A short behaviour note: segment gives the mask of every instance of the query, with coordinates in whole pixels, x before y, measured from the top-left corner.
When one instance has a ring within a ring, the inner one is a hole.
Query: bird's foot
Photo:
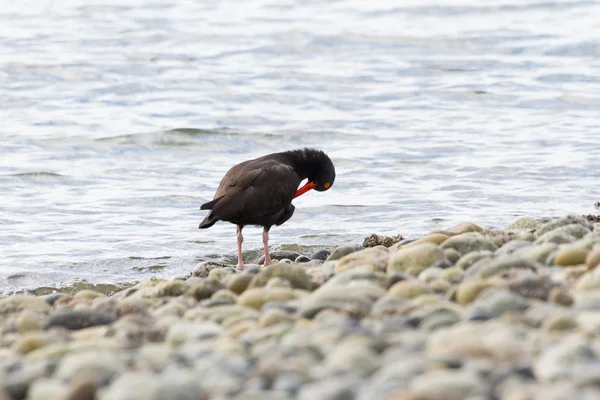
[[[265,260],[264,265],[265,266],[266,266],[277,263],[280,261],[276,259],[270,259],[269,261]]]
[[[237,264],[236,267],[236,269],[244,269],[248,267],[248,265],[246,264]]]

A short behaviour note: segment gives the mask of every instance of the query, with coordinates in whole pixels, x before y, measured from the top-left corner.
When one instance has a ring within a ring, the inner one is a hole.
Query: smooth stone
[[[449,248],[444,250],[444,254],[446,259],[453,265],[457,263],[457,262],[461,257],[462,255],[456,250],[452,248]]]
[[[80,377],[92,378],[98,384],[108,381],[125,370],[125,363],[121,360],[117,354],[105,351],[86,351],[79,353],[69,354],[62,358],[55,373],[55,377],[68,381]]]
[[[201,386],[202,382],[193,374],[189,370],[178,367],[167,369],[167,370],[160,375],[156,398],[162,400],[196,400],[208,398],[208,393],[205,393]]]
[[[498,317],[507,312],[521,312],[527,309],[530,305],[529,301],[521,295],[505,289],[492,287],[484,290],[480,292],[467,314],[475,312],[479,310],[484,310],[494,316]]]
[[[274,264],[264,267],[252,280],[249,285],[249,288],[260,287],[264,286],[272,277],[280,277],[288,280],[294,288],[308,290],[312,290],[312,283],[309,277],[306,273],[301,265],[285,264],[277,263],[279,264]]]
[[[398,282],[391,287],[388,292],[389,296],[400,298],[409,298],[411,299],[423,294],[428,294],[434,292],[426,284],[417,280],[407,280]]]
[[[545,332],[561,332],[571,331],[575,330],[578,326],[577,320],[571,316],[567,314],[559,314],[557,315],[552,315],[545,319],[542,324],[541,330]]]
[[[214,269],[210,271],[207,278],[216,280],[220,282],[224,282],[228,276],[236,273],[239,272],[236,268],[228,266],[228,267]],[[249,265],[247,268],[251,268]]]
[[[25,399],[30,387],[35,383],[46,377],[50,376],[52,372],[53,364],[46,360],[39,361],[23,364],[14,364],[13,368],[7,369],[3,382],[1,381],[3,389],[10,395],[12,399]]]
[[[561,379],[574,379],[577,375],[577,371],[574,367],[578,366],[593,365],[598,363],[598,359],[593,349],[587,340],[580,336],[576,335],[571,335],[558,342],[553,344],[542,351],[540,355],[535,359],[534,366],[535,377],[541,382],[552,382]]]
[[[35,296],[19,294],[15,294],[0,300],[0,315],[4,315],[19,312],[26,310],[33,312],[48,313],[51,308],[49,304],[41,298]]]
[[[472,280],[470,281],[464,282],[459,285],[456,292],[456,302],[460,304],[468,304],[475,300],[480,293],[484,290],[488,288],[493,286],[493,284],[487,281],[481,280]]]
[[[290,262],[301,256],[301,254],[295,251],[281,250],[275,250],[277,251],[270,252],[270,257],[273,259],[282,261],[282,260],[286,259]],[[265,258],[264,253],[258,260],[256,263],[260,265],[264,265]]]
[[[162,284],[157,287],[158,291],[157,295],[160,297],[175,297],[180,296],[187,291],[189,287],[186,282],[178,280],[172,280]]]
[[[417,279],[423,282],[428,283],[433,280],[438,279],[439,279],[443,270],[443,269],[436,267],[432,266],[422,271],[418,274]]]
[[[328,257],[329,257],[331,253],[330,251],[325,249],[321,249],[312,254],[310,258],[313,260],[317,260],[326,261]]]
[[[402,272],[395,272],[388,276],[387,277],[384,287],[388,288],[388,289],[396,283],[401,281],[414,279],[414,277]]]
[[[53,342],[58,341],[56,337],[45,332],[30,332],[25,334],[20,335],[19,339],[13,344],[12,349],[16,352],[20,354],[26,354],[45,346]]]
[[[292,322],[295,320],[294,316],[280,309],[272,308],[262,312],[260,317],[258,323],[260,327],[266,327],[274,325],[279,323],[286,322]]]
[[[340,286],[347,285],[352,282],[363,281],[367,281],[373,283],[382,287],[386,287],[387,280],[387,276],[383,273],[379,272],[356,270],[350,270],[336,274],[323,285],[320,287]]]
[[[294,260],[294,263],[304,263],[312,261],[310,260],[312,259],[306,256],[302,255],[298,257]]]
[[[542,276],[534,274],[530,274],[525,276],[519,277],[508,282],[508,288],[512,291],[526,298],[537,299],[544,301],[548,300],[548,298],[550,291],[554,286],[554,282],[547,276]]]
[[[593,230],[593,225],[584,218],[580,216],[572,215],[567,216],[563,217],[552,220],[544,224],[538,228],[535,232],[536,237],[540,237],[542,235],[546,233],[554,230],[560,227],[573,224],[577,224],[581,225],[589,230]]]
[[[514,221],[503,230],[534,230],[540,227],[542,224],[541,222],[533,218],[529,217],[520,217]]]
[[[27,394],[27,400],[66,400],[69,393],[69,388],[65,383],[55,379],[43,378],[37,380],[31,384]],[[13,399],[25,399],[25,396],[18,398],[13,396]]]
[[[465,272],[463,269],[456,267],[452,267],[441,270],[440,277],[441,278],[453,284],[457,284],[461,282],[462,282],[463,278],[464,278]]]
[[[215,279],[209,278],[204,278],[200,283],[192,285],[191,284],[186,293],[192,296],[198,301],[206,299],[211,297],[215,293],[225,287],[221,282]]]
[[[372,248],[369,248],[351,253],[339,259],[336,264],[334,272],[339,273],[358,268],[374,271],[379,271],[384,270],[388,260],[389,252],[385,249],[376,247]]]
[[[491,258],[485,258],[476,262],[466,271],[465,278],[469,279],[478,278],[489,278],[513,269],[537,271],[537,264],[527,259],[512,255],[495,255]]]
[[[595,248],[587,254],[585,261],[585,263],[588,268],[589,269],[593,269],[600,265],[600,246]]]
[[[289,280],[279,277],[273,277],[268,280],[264,287],[267,288],[292,288],[292,285]]]
[[[358,317],[368,315],[371,309],[371,305],[379,298],[385,295],[385,290],[378,286],[367,282],[357,282],[352,287],[336,286],[321,287],[307,298],[302,301],[296,315],[303,318],[312,319],[324,310],[332,309],[348,313]]]
[[[527,338],[519,328],[507,325],[497,320],[491,320],[484,322],[479,321],[458,323],[446,328],[435,331],[428,338],[426,351],[430,357],[439,358],[474,359],[484,359],[509,365],[518,365],[531,359],[531,350]]]
[[[513,240],[511,241],[506,243],[496,251],[496,254],[511,254],[520,249],[526,247],[532,246],[532,243],[528,241],[524,240]]]
[[[440,233],[431,233],[419,239],[418,239],[404,245],[401,246],[403,247],[407,247],[416,245],[424,243],[432,243],[438,246],[440,245],[447,240],[450,236]]]
[[[568,307],[573,306],[574,300],[570,293],[565,288],[559,287],[553,287],[548,294],[548,302]]]
[[[584,249],[576,247],[569,246],[560,248],[554,259],[554,264],[561,266],[567,266],[583,264],[585,263],[588,251]]]
[[[48,317],[44,315],[37,312],[24,311],[19,314],[17,322],[18,326],[18,332],[23,333],[27,332],[34,331],[42,330],[47,323]]]
[[[401,248],[391,254],[387,268],[387,273],[390,275],[398,271],[416,275],[437,261],[444,259],[445,256],[443,251],[437,246],[431,243],[422,243],[422,244]]]
[[[456,324],[461,321],[461,315],[456,311],[444,306],[441,307],[437,306],[432,306],[419,310],[419,316],[420,322],[418,326],[420,330],[430,332]],[[415,314],[411,314],[411,318],[415,316]]]
[[[485,258],[490,259],[493,255],[492,251],[473,251],[463,255],[456,263],[455,266],[460,269],[467,270],[475,263],[480,260]]]
[[[536,245],[547,243],[552,243],[558,245],[572,244],[577,240],[574,236],[570,235],[564,233],[551,231],[544,235],[538,238],[533,244]]]
[[[210,261],[206,261],[200,263],[196,265],[192,274],[195,277],[205,278],[209,276],[210,271],[214,269],[218,269],[227,267],[226,264]]]
[[[296,399],[301,400],[355,400],[355,396],[359,382],[355,376],[340,375],[342,376],[338,376],[324,377],[302,386],[299,390]]]
[[[146,343],[137,350],[136,357],[136,361],[135,365],[137,369],[159,371],[163,370],[175,353],[175,348],[167,343]]]
[[[593,269],[586,272],[581,276],[577,280],[573,286],[574,290],[579,292],[584,291],[591,291],[600,289],[600,269]]]
[[[292,394],[297,392],[299,388],[307,382],[307,378],[295,372],[281,371],[277,376],[275,380],[272,384],[272,390],[285,393]]]
[[[583,310],[600,311],[600,290],[590,290],[588,291],[579,291],[581,292],[573,291],[572,293],[574,300],[574,308],[579,310]]]
[[[558,245],[554,243],[545,243],[541,244],[537,244],[532,246],[523,247],[516,250],[513,255],[527,259],[531,261],[540,263],[544,263],[547,259],[558,247]]]
[[[348,336],[335,346],[327,356],[325,363],[325,367],[332,375],[341,373],[350,372],[355,373],[363,377],[367,376],[377,369],[379,365],[377,353],[371,347],[371,341],[367,337],[355,336],[356,337]]]
[[[58,300],[68,295],[64,293],[50,293],[52,294],[43,295],[38,297],[40,298],[47,302],[51,306],[55,304]]]
[[[184,322],[180,322],[170,326],[165,341],[176,346],[180,345],[186,342],[208,340],[216,337],[223,333],[224,329],[216,323],[210,322],[192,322],[188,323]]]
[[[223,305],[224,304],[232,304],[237,302],[237,294],[227,289],[221,289],[213,294],[211,297],[211,300],[216,301],[221,301]]]
[[[573,237],[576,239],[580,239],[589,234],[592,230],[587,227],[585,227],[580,224],[574,223],[576,224],[570,224],[559,227],[540,235],[536,232],[537,237],[536,242],[543,242],[554,236],[563,235],[569,237]]]
[[[236,274],[227,279],[227,288],[231,291],[239,295],[245,291],[250,283],[254,276],[250,274]]]
[[[464,255],[473,251],[496,251],[497,248],[492,241],[481,233],[473,232],[465,233],[454,236],[445,241],[440,247],[443,250],[448,248],[452,248]]]
[[[479,399],[489,399],[490,389],[484,379],[474,371],[464,370],[455,371],[451,370],[433,370],[416,377],[411,381],[409,392],[413,399],[450,400]]]
[[[238,297],[238,304],[260,310],[264,304],[271,301],[280,302],[293,300],[299,297],[291,288],[269,288],[255,287],[247,290]]]
[[[63,327],[72,330],[77,330],[95,326],[110,324],[117,320],[116,314],[90,310],[74,310],[72,311],[68,311],[55,314],[50,317],[46,326],[46,330],[53,327]]]
[[[159,395],[160,377],[152,373],[139,371],[132,371],[126,372],[117,378],[108,388],[102,397],[102,400],[158,400],[163,398]]]
[[[345,256],[354,252],[361,249],[355,246],[343,245],[335,248],[331,254],[327,257],[326,261],[335,261],[340,259]]]

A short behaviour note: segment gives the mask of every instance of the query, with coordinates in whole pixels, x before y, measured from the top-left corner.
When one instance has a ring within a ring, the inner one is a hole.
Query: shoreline
[[[371,235],[360,244],[302,254],[288,250],[273,256],[290,260],[266,267],[250,266],[243,271],[212,261],[200,262],[189,276],[114,285],[77,282],[70,288],[38,288],[38,295],[16,294],[0,297],[0,399],[240,399],[314,399],[319,398],[420,400],[425,399],[510,399],[537,396],[575,398],[600,395],[600,390],[594,384],[600,377],[590,365],[600,365],[600,353],[594,340],[600,329],[600,218],[592,215],[537,219],[522,217],[503,229],[485,230],[470,221],[413,240]]]

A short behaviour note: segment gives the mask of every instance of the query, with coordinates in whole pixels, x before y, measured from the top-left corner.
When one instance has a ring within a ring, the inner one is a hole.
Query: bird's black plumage
[[[222,179],[212,201],[202,204],[201,209],[211,211],[200,224],[199,228],[209,228],[218,221],[226,221],[238,225],[238,250],[240,250],[241,230],[245,225],[254,225],[263,226],[268,239],[268,231],[274,225],[280,225],[290,219],[294,212],[295,207],[291,203],[297,193],[298,187],[304,179],[308,179],[308,185],[318,191],[329,190],[335,179],[335,169],[329,157],[323,151],[307,148],[303,149],[274,153],[240,163],[231,168]]]

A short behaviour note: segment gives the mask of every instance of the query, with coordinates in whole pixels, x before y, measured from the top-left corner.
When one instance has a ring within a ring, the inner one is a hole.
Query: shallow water
[[[205,214],[198,206],[211,198],[222,175],[234,163],[277,150],[313,145],[327,150],[337,167],[337,179],[331,191],[305,195],[295,201],[296,213],[287,224],[272,229],[271,244],[330,245],[358,241],[369,233],[401,233],[410,237],[467,220],[486,226],[504,226],[520,215],[543,216],[594,212],[593,203],[598,200],[600,101],[600,3],[589,1],[410,1],[396,7],[384,1],[234,1],[230,2],[85,0],[56,3],[42,0],[4,5],[0,17],[0,291],[64,284],[75,281],[118,282],[188,273],[198,261],[235,255],[235,226],[223,222],[206,231],[196,229]],[[259,228],[245,229],[245,249],[255,251],[261,248]]]

